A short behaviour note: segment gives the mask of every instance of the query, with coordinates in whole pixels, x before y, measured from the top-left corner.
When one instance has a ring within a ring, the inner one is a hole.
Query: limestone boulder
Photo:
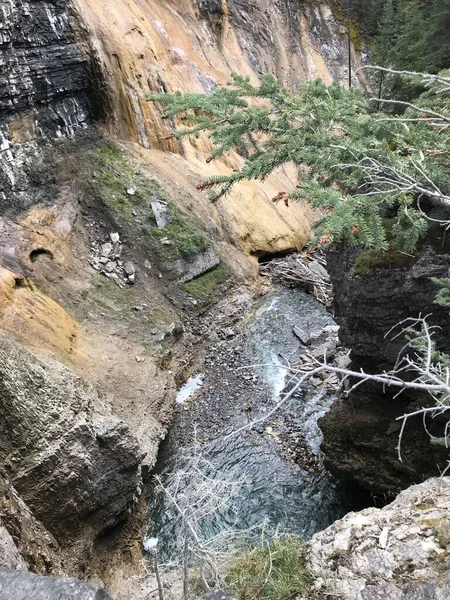
[[[446,477],[441,479],[435,478],[411,487],[399,494],[395,501],[381,509],[373,508],[349,514],[312,538],[308,545],[307,564],[316,577],[314,598],[321,599],[333,597],[342,600],[443,600],[450,597],[450,478]]]

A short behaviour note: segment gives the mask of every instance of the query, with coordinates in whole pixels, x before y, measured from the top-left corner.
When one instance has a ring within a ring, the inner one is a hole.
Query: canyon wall
[[[434,326],[433,338],[438,350],[449,353],[450,314],[448,308],[435,304],[437,287],[432,281],[432,277],[447,277],[450,270],[450,255],[445,233],[436,229],[430,234],[429,239],[415,257],[406,257],[407,264],[396,264],[395,258],[383,260],[384,264],[377,264],[370,252],[361,254],[346,250],[331,252],[328,257],[328,266],[334,288],[334,309],[343,345],[351,349],[351,368],[356,371],[362,369],[369,373],[379,373],[393,369],[406,341],[399,325],[407,319],[426,316],[430,326]],[[336,401],[329,412],[320,422],[324,435],[323,449],[327,468],[340,479],[358,483],[382,500],[389,499],[408,486],[438,474],[447,464],[448,450],[431,445],[429,435],[444,436],[445,417],[427,420],[428,435],[421,416],[408,420],[402,438],[400,463],[397,449],[401,424],[396,418],[425,406],[431,406],[432,399],[429,394],[411,391],[402,392],[369,382]]]
[[[52,140],[73,136],[87,129],[90,118],[100,118],[111,135],[135,144],[143,162],[153,171],[176,178],[179,185],[187,184],[203,220],[213,220],[217,238],[229,241],[247,254],[269,253],[302,247],[310,234],[308,214],[304,207],[297,205],[286,211],[283,205],[275,206],[270,200],[279,190],[294,185],[297,179],[297,171],[288,169],[263,184],[242,184],[213,208],[204,194],[197,194],[194,184],[215,173],[227,173],[241,163],[238,155],[209,166],[205,160],[210,148],[204,139],[179,144],[168,138],[172,124],[163,121],[160,109],[144,99],[148,90],[184,90],[208,92],[227,81],[233,71],[249,75],[254,82],[262,71],[273,72],[291,87],[318,75],[328,81],[346,79],[346,33],[326,5],[294,5],[288,0],[275,3],[229,2],[216,3],[187,0],[180,2],[111,2],[96,0],[92,2],[59,0],[32,2],[2,0],[0,6],[0,153],[0,196],[3,214],[21,210],[42,201],[51,202],[59,193],[58,172],[64,169],[63,165],[51,166]],[[355,53],[354,62],[357,67],[359,58]]]
[[[41,201],[52,201],[55,190],[51,176],[45,174],[42,156],[36,145],[38,141],[44,144],[64,136],[73,136],[87,127],[89,116],[89,104],[86,93],[89,84],[85,62],[74,40],[68,17],[67,3],[63,0],[29,2],[17,0],[1,0],[0,5],[0,207],[2,215],[15,213]]]
[[[159,107],[144,100],[148,90],[172,92],[178,90],[207,93],[228,81],[232,72],[248,75],[254,83],[265,70],[278,76],[291,88],[314,77],[345,82],[347,77],[346,56],[346,33],[325,4],[294,3],[290,0],[254,2],[238,0],[212,2],[200,0],[131,2],[116,2],[75,0],[75,28],[81,46],[95,73],[101,73],[104,79],[97,87],[105,90],[103,102],[108,111],[109,123],[121,139],[130,139],[140,146],[140,156],[155,172],[162,166],[159,150],[169,152],[164,156],[165,166],[181,185],[188,186],[195,198],[195,211],[214,221],[218,237],[227,240],[246,253],[261,254],[303,247],[310,231],[304,207],[295,205],[287,210],[281,203],[275,207],[270,200],[278,191],[296,185],[297,171],[288,168],[271,177],[262,185],[254,182],[237,185],[228,195],[213,206],[207,200],[207,194],[196,194],[188,180],[198,182],[210,175],[228,173],[242,163],[238,155],[230,155],[224,160],[206,164],[210,148],[206,139],[192,140],[181,144],[169,138],[173,124],[163,120]],[[355,66],[359,66],[359,57],[355,52],[353,58]],[[179,152],[185,160],[178,159]]]

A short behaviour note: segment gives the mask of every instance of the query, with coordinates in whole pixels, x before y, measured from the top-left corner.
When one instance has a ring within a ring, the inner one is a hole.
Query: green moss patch
[[[126,309],[130,308],[133,302],[132,290],[127,288],[121,289],[113,282],[102,275],[97,273],[93,278],[90,290],[84,290],[85,300],[89,297],[100,305],[115,312],[122,312]]]
[[[435,503],[431,500],[427,501],[425,501],[415,506],[416,509],[419,510],[428,510],[435,507]]]
[[[450,522],[448,518],[442,517],[443,518],[423,519],[422,523],[433,529],[433,534],[436,539],[441,547],[446,550],[450,545]]]
[[[90,190],[103,204],[109,208],[114,216],[119,216],[127,220],[132,219],[133,202],[143,200],[144,189],[138,196],[138,186],[136,186],[137,174],[130,164],[125,155],[114,143],[108,143],[90,154],[90,176],[89,178]],[[136,197],[127,194],[127,188],[136,187]]]
[[[116,144],[109,142],[89,154],[88,176],[91,193],[110,209],[112,215],[128,221],[132,219],[134,208],[141,212],[142,208],[146,209],[153,196],[166,200],[167,196],[156,180],[147,177],[134,168],[127,156]],[[126,191],[133,189],[133,195]]]
[[[190,259],[203,250],[212,245],[208,239],[191,220],[176,209],[172,202],[168,199],[168,212],[171,222],[161,230],[155,226],[145,228],[144,231],[159,242],[158,247],[158,253],[169,259],[175,259],[181,256],[185,258]],[[165,238],[169,243],[162,243]],[[160,193],[157,197],[161,197]]]
[[[224,283],[229,279],[230,275],[229,271],[225,265],[221,264],[219,266],[212,270],[186,283],[181,286],[183,290],[196,300],[202,303],[206,303],[213,295],[217,287]]]
[[[134,216],[139,218],[142,230],[153,249],[162,261],[183,257],[189,259],[210,246],[211,242],[190,217],[179,211],[170,197],[155,179],[146,176],[134,168],[126,154],[115,143],[107,143],[89,154],[87,181],[91,195],[107,207],[116,221],[132,222]],[[167,203],[170,222],[166,227],[159,229],[149,203],[155,198]],[[133,190],[132,195],[126,190]]]
[[[387,250],[376,250],[370,249],[360,254],[355,261],[354,271],[355,275],[365,276],[372,275],[375,269],[388,269],[408,267],[415,263],[416,257],[394,248],[391,248]]]

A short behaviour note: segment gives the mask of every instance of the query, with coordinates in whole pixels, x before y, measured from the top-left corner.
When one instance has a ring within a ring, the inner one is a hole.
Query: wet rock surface
[[[348,252],[332,252],[328,258],[328,267],[334,287],[334,308],[336,320],[340,326],[339,337],[343,345],[351,349],[351,369],[375,373],[393,368],[399,352],[406,342],[404,336],[385,335],[392,327],[407,318],[428,315],[429,325],[439,325],[434,337],[437,347],[444,352],[449,352],[450,312],[434,303],[437,287],[430,278],[447,276],[450,265],[450,255],[427,248],[407,267],[375,268],[365,275],[359,275],[355,265],[355,256]],[[347,397],[339,399],[320,423],[324,436],[322,447],[327,468],[340,479],[356,482],[381,497],[391,498],[402,489],[439,473],[438,466],[446,466],[447,452],[431,445],[423,426],[422,418],[410,419],[406,426],[402,442],[403,462],[399,462],[397,448],[400,425],[396,418],[417,406],[430,403],[430,396],[404,392],[394,399],[395,392],[370,382],[360,386]],[[437,418],[427,424],[430,434],[440,437],[445,423]]]
[[[74,579],[61,579],[40,576],[21,570],[10,570],[0,567],[0,600],[110,600],[112,599],[107,592],[95,585]]]
[[[370,508],[357,513],[350,513],[327,529],[315,535],[308,545],[307,564],[317,578],[314,585],[314,598],[320,599],[334,597],[344,600],[442,600],[450,596],[450,478],[431,479],[419,485],[413,486],[403,492],[390,504],[382,509]]]

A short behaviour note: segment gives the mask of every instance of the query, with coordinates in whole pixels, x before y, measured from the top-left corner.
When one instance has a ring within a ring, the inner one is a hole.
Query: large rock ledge
[[[51,577],[41,577],[28,572],[19,570],[17,571],[0,568],[0,600],[70,600],[111,600],[110,596],[103,590],[95,585],[74,579],[59,579]]]
[[[89,543],[100,533],[124,519],[138,498],[141,488],[141,467],[142,453],[138,444],[125,423],[111,416],[95,392],[71,370],[54,360],[43,360],[0,335],[0,461],[12,485],[33,514],[56,539],[61,546],[72,543],[81,536]]]
[[[350,513],[322,532],[315,535],[309,544],[307,565],[317,577],[315,586],[317,600],[328,598],[338,598],[342,600],[444,600],[450,597],[450,477],[439,479],[435,478],[405,490],[390,504],[382,509],[371,508],[355,513]]]

